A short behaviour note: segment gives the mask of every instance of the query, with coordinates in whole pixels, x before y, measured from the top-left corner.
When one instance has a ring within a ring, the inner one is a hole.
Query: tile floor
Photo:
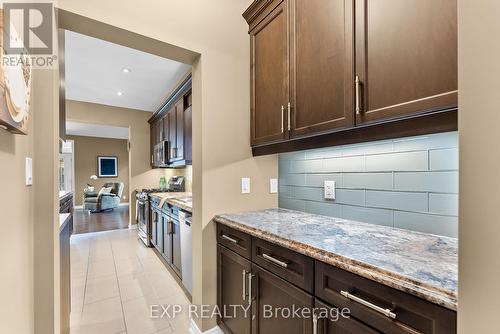
[[[186,310],[189,303],[182,290],[151,249],[144,247],[137,239],[137,231],[128,229],[75,235],[71,236],[71,271],[72,295],[71,334],[165,334],[169,333],[182,334],[189,333],[189,320],[186,312],[173,319],[167,317],[156,319],[150,318],[150,306],[155,304],[168,305],[181,304]]]

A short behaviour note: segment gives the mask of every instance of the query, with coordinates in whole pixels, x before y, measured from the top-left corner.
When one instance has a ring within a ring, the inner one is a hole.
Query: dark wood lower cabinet
[[[219,224],[218,230],[217,263],[217,282],[218,305],[221,310],[237,306],[238,312],[234,315],[218,319],[219,326],[227,334],[334,334],[456,334],[456,312],[412,295],[392,288],[341,269],[301,255],[282,247]],[[252,249],[251,260],[241,255]],[[306,310],[306,312],[293,313],[293,309]],[[247,315],[242,309],[250,307]],[[234,247],[240,243],[245,247]],[[309,266],[308,260],[313,261]],[[267,261],[260,261],[261,257]]]
[[[166,259],[168,263],[172,263],[172,248],[171,227],[171,220],[169,216],[165,214],[162,214],[162,219],[164,227],[163,234],[163,246],[164,244],[162,256]]]
[[[313,328],[312,317],[298,317],[293,315],[293,310],[306,308],[310,310],[314,307],[314,298],[305,292],[273,274],[253,264],[251,273],[253,277],[250,292],[252,295],[252,334],[278,333],[297,334],[311,334]]]
[[[251,262],[223,246],[218,245],[217,250],[217,294],[218,306],[222,309],[231,305],[244,305],[247,309],[249,304],[247,290],[247,273],[251,273]],[[217,318],[220,328],[227,334],[251,334],[251,317],[248,313],[246,317],[243,308],[239,308],[234,317]]]
[[[172,268],[180,277],[181,275],[181,270],[182,266],[181,257],[180,232],[180,224],[178,220],[174,219],[172,219],[171,229],[172,243]]]

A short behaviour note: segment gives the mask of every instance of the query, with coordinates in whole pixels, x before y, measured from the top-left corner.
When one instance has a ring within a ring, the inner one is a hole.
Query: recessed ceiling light
[[[122,68],[122,72],[128,74],[126,73],[130,73],[132,71],[128,68]]]
[[[117,93],[118,96],[123,96],[123,92],[119,91]]]

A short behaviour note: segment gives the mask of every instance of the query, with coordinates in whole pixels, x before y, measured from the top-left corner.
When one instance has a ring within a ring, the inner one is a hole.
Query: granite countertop
[[[218,215],[214,220],[225,225],[293,250],[305,255],[391,287],[419,297],[452,310],[457,310],[458,256],[458,239],[445,237],[371,224],[283,209],[269,209],[260,211]]]
[[[59,214],[59,232],[61,232],[64,228],[68,222],[72,214],[70,213],[63,213]]]
[[[64,191],[59,191],[59,198],[60,200],[68,196],[72,195],[72,192]]]
[[[160,206],[163,206],[164,202],[166,202],[181,209],[192,213],[192,193],[188,192],[165,192],[161,193],[150,193],[149,196],[154,197],[160,198],[163,202]],[[185,199],[191,199],[186,201]]]

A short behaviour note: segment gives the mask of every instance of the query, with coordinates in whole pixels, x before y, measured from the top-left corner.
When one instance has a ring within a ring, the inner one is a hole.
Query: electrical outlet
[[[329,181],[325,180],[324,183],[324,199],[333,200],[335,200],[335,190],[336,186],[335,181]]]
[[[246,177],[242,177],[244,178],[241,178],[241,193],[244,194],[249,194],[250,192],[250,178]]]
[[[270,193],[273,194],[278,193],[278,180],[275,178],[271,178],[270,181]]]

